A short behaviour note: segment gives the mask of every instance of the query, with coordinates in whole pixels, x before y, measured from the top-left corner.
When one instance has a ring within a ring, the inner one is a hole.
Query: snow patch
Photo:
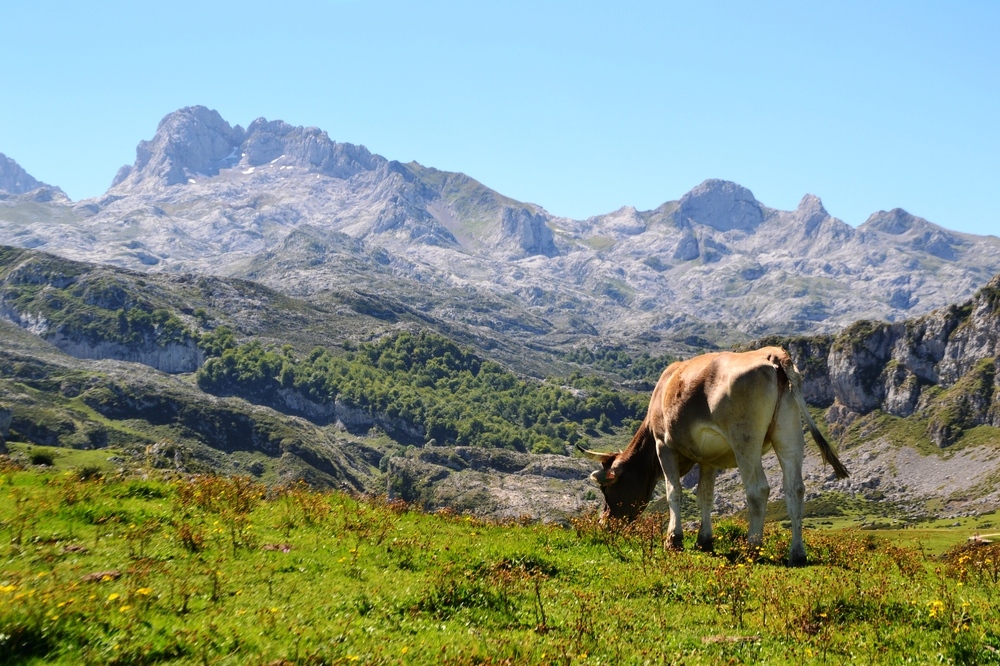
[[[253,173],[255,171],[255,167],[251,167],[241,172],[245,175]]]

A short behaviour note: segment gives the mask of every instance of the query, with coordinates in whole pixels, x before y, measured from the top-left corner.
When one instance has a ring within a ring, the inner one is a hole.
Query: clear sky
[[[0,16],[0,149],[40,180],[60,186],[75,200],[104,193],[120,165],[134,162],[137,142],[151,138],[161,117],[180,107],[199,104],[216,109],[228,122],[245,126],[258,116],[322,128],[335,140],[361,144],[386,157],[464,173],[515,199],[540,204],[553,214],[582,218],[630,205],[644,211],[679,197],[708,177],[733,180],[747,187],[767,206],[793,210],[804,193],[818,194],[831,214],[857,226],[875,211],[900,207],[950,229],[1000,235],[997,201],[1000,161],[1000,2],[618,2],[329,0],[120,2],[5,1]]]

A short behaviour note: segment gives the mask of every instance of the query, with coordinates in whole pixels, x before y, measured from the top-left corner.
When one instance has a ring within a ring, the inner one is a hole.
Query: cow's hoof
[[[802,553],[794,553],[790,554],[788,564],[789,567],[803,567],[807,565],[807,559],[805,553],[801,552]]]
[[[714,538],[704,539],[704,540],[699,538],[697,541],[697,547],[700,551],[708,553],[714,553]]]
[[[669,550],[681,551],[684,550],[683,537],[671,536],[665,540],[664,544],[666,549]]]

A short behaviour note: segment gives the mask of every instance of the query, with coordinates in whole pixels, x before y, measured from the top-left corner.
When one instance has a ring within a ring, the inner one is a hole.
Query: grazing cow
[[[646,417],[627,448],[617,453],[598,453],[580,449],[603,464],[590,478],[599,483],[607,504],[603,517],[633,520],[649,503],[661,471],[664,475],[670,514],[668,533],[670,547],[682,548],[682,530],[680,516],[681,479],[697,462],[701,467],[696,499],[702,516],[697,545],[706,551],[712,548],[711,514],[717,470],[738,467],[745,488],[749,517],[749,543],[761,545],[765,510],[770,489],[762,465],[762,454],[773,447],[783,472],[784,493],[792,531],[789,565],[805,565],[806,556],[801,534],[804,487],[801,473],[805,442],[801,422],[806,422],[825,462],[830,463],[839,479],[849,474],[810,417],[801,393],[801,379],[786,351],[775,346],[744,353],[710,353],[682,362],[674,362],[663,372],[653,392]]]

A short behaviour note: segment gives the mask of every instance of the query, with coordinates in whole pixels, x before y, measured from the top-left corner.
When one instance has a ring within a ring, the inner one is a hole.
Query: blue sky
[[[120,165],[134,162],[136,143],[152,136],[161,117],[183,106],[201,104],[218,110],[228,122],[245,126],[259,116],[323,128],[335,140],[361,144],[388,158],[466,173],[513,199],[538,203],[554,214],[582,218],[630,205],[645,210],[678,197],[707,178],[724,178],[745,185],[767,206],[792,210],[806,192],[820,196],[831,214],[857,226],[875,211],[900,207],[950,229],[1000,236],[1000,218],[996,205],[1000,157],[1000,2],[691,2],[404,2],[373,0],[242,2],[8,2],[0,12],[0,149],[38,179],[60,186],[75,200],[104,193]]]

